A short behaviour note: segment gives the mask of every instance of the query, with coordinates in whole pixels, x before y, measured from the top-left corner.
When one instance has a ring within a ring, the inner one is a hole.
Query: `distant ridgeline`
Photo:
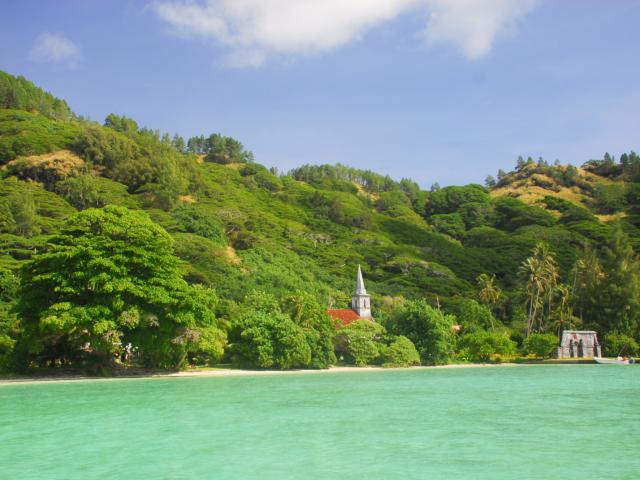
[[[0,325],[0,364],[9,369],[44,366],[116,369],[128,364],[169,367],[223,361],[263,368],[322,367],[340,361],[362,364],[412,364],[416,350],[422,363],[444,363],[455,360],[480,360],[524,354],[547,356],[556,345],[558,332],[565,329],[597,330],[606,353],[636,352],[640,312],[640,267],[636,254],[640,246],[640,158],[634,152],[587,162],[580,168],[519,157],[515,170],[488,177],[485,185],[420,188],[419,184],[341,165],[305,165],[283,174],[260,165],[238,140],[218,134],[187,139],[140,127],[134,120],[111,114],[100,124],[75,115],[64,102],[24,79],[0,72]],[[335,326],[325,311],[348,308],[355,269],[359,263],[365,275],[376,322],[354,322],[340,330],[340,337],[368,338],[355,352],[341,347],[338,361],[334,355]]]

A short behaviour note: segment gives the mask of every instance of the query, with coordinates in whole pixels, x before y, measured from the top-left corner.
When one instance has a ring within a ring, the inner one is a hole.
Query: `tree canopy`
[[[73,216],[59,234],[52,238],[45,249],[24,266],[16,310],[23,320],[25,333],[20,346],[25,364],[32,361],[78,360],[97,363],[102,366],[111,364],[123,345],[130,343],[138,350],[143,362],[149,366],[176,367],[183,362],[188,351],[197,347],[203,332],[210,334],[217,329],[215,318],[206,298],[210,293],[190,286],[183,280],[177,259],[173,254],[171,237],[144,213],[114,206],[108,206],[102,209],[88,209]],[[218,335],[219,345],[212,347],[221,353],[225,336]]]

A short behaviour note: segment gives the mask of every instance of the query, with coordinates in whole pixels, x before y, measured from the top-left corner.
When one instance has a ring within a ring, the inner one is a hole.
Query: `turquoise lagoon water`
[[[515,367],[322,373],[273,376],[137,379],[0,385],[0,479],[264,479],[640,479],[640,368],[632,366],[585,365],[581,366],[525,366]]]

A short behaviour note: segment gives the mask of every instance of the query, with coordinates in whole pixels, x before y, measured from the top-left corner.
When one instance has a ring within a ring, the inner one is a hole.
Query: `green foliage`
[[[131,193],[140,191],[147,194],[153,205],[165,209],[170,209],[174,204],[178,196],[187,193],[195,178],[193,162],[176,151],[168,137],[160,137],[160,133],[138,128],[138,126],[133,120],[111,114],[106,119],[104,128],[96,124],[86,124],[74,142],[73,149],[87,161],[104,169],[104,175],[120,183],[127,185]]]
[[[618,183],[614,183],[610,184],[600,184],[596,186],[593,195],[594,208],[600,213],[605,214],[610,214],[618,212],[624,209],[626,205],[626,199],[627,193],[625,185]]]
[[[114,130],[123,134],[130,137],[138,135],[139,131],[139,127],[137,123],[133,119],[122,116],[119,116],[112,113],[107,116],[103,125],[109,129]]]
[[[103,167],[109,175],[115,175],[117,171],[117,167],[133,160],[138,155],[139,150],[135,142],[122,134],[108,129],[102,128],[96,124],[85,124],[73,144],[73,150],[88,162]],[[147,180],[138,180],[139,185],[146,183]]]
[[[479,330],[491,330],[495,329],[498,322],[494,317],[491,311],[486,305],[482,305],[471,299],[464,299],[459,303],[456,316],[459,323],[463,328],[464,332],[473,332]]]
[[[432,365],[445,364],[453,358],[455,347],[455,340],[453,329],[456,318],[452,315],[446,315],[432,307],[423,300],[407,301],[401,308],[394,312],[387,324],[390,333],[405,336],[413,342],[419,352],[423,363]]]
[[[172,253],[172,239],[163,229],[152,222],[146,214],[109,205],[103,209],[88,209],[72,217],[58,235],[52,238],[46,250],[37,254],[23,269],[17,310],[24,323],[25,333],[21,339],[20,352],[23,365],[59,360],[82,364],[93,364],[103,368],[111,367],[121,344],[132,343],[140,352],[141,361],[148,366],[171,368],[181,365],[190,349],[197,348],[201,329],[215,328],[215,319],[200,291],[188,286],[180,274],[177,259]]]
[[[8,211],[5,218],[5,225],[11,229],[6,231],[11,233],[15,233],[22,236],[29,237],[36,235],[40,233],[39,218],[35,202],[33,196],[30,191],[26,190],[16,192],[7,197]]]
[[[628,335],[636,335],[640,328],[640,261],[630,245],[628,237],[618,223],[614,231],[613,236],[604,249],[602,265],[606,276],[601,288],[598,293],[599,302],[602,314],[597,320],[601,330],[618,332]]]
[[[311,350],[302,327],[291,320],[289,316],[281,311],[278,302],[274,296],[261,292],[253,292],[245,300],[243,310],[239,317],[235,319],[230,338],[231,343],[230,347],[231,357],[233,362],[240,365],[255,368],[268,368],[287,369],[307,366],[311,361]]]
[[[272,173],[263,166],[255,163],[247,163],[240,168],[239,171],[244,178],[243,184],[251,189],[263,189],[270,192],[276,192],[281,190],[283,186],[282,182],[279,177],[278,177]]]
[[[315,191],[308,201],[309,206],[313,209],[316,215],[321,218],[326,218],[340,225],[358,227],[366,229],[371,228],[372,224],[372,216],[368,207],[358,198],[348,194],[340,192],[336,192],[331,194]]]
[[[383,176],[371,171],[356,169],[339,164],[333,165],[304,165],[288,172],[288,176],[300,181],[304,181],[321,189],[337,190],[355,193],[356,191],[353,184],[359,185],[370,193],[380,193],[399,189],[405,193],[410,192],[408,196],[412,201],[418,201],[423,196],[414,182],[407,180],[399,184],[395,182],[388,176]]]
[[[640,347],[636,341],[632,337],[619,333],[613,332],[606,335],[604,345],[605,351],[605,355],[614,357],[621,356],[631,356],[638,355],[640,351]]]
[[[15,77],[4,72],[0,71],[0,109],[17,109],[31,112],[36,111],[43,115],[56,120],[68,120],[73,118],[73,114],[65,101],[55,97],[51,94],[38,87],[22,76]]]
[[[420,356],[413,343],[407,337],[401,336],[393,337],[390,344],[382,349],[381,358],[383,368],[384,367],[406,367],[420,365]]]
[[[402,217],[400,216],[411,214],[412,203],[405,193],[398,190],[394,190],[389,192],[382,192],[379,196],[375,203],[377,210],[393,217]]]
[[[240,163],[248,162],[254,160],[251,152],[245,151],[244,147],[242,143],[230,137],[223,136],[219,134],[212,134],[207,141],[205,161],[209,162],[213,162],[221,164]]]
[[[555,349],[559,343],[558,337],[554,334],[548,333],[545,334],[541,333],[534,333],[524,340],[523,349],[526,354],[534,355],[540,358],[549,358],[552,356]]]
[[[269,314],[259,311],[249,311],[238,320],[242,328],[239,340],[231,344],[231,351],[234,362],[240,365],[255,368],[268,368],[287,369],[306,366],[310,362],[311,352],[302,329],[290,320],[287,316],[280,313],[274,314]]]
[[[230,333],[231,346],[230,351],[232,361],[237,364],[254,368],[270,368],[285,369],[298,367],[325,368],[337,362],[333,350],[333,340],[335,328],[326,311],[313,296],[303,292],[297,292],[283,299],[281,305],[274,295],[252,290],[245,298],[237,318],[232,318],[233,326]]]
[[[336,333],[335,325],[327,313],[326,308],[318,302],[314,296],[308,293],[298,291],[284,300],[283,311],[288,314],[293,321],[302,328],[305,334],[307,343],[311,351],[311,359],[307,366],[314,368],[326,368],[336,363],[333,340]]]
[[[0,268],[0,372],[8,371],[12,365],[13,348],[20,333],[20,324],[15,314],[11,311],[15,300],[15,297],[19,282],[17,277],[9,270],[5,268]]]
[[[454,186],[446,187],[430,193],[427,197],[426,215],[455,213],[463,205],[472,203],[475,204],[484,204],[488,203],[490,198],[486,189],[480,185],[471,184],[466,186]]]
[[[553,215],[541,208],[528,205],[518,199],[507,197],[500,197],[494,200],[494,206],[496,214],[496,227],[510,232],[527,225],[538,225],[546,227],[552,226],[555,222]]]
[[[18,157],[45,153],[63,149],[70,149],[79,131],[78,123],[74,122],[66,122],[53,120],[39,114],[18,110],[0,110],[0,165]]]
[[[509,195],[526,197],[526,186],[549,188],[551,194],[533,207],[509,196],[490,199],[488,191],[479,185],[438,188],[426,192],[408,178],[397,181],[374,172],[337,165],[302,166],[283,176],[256,163],[238,141],[217,134],[184,139],[141,127],[131,118],[110,114],[102,125],[75,119],[54,105],[55,100],[21,79],[0,78],[0,106],[19,109],[0,109],[0,163],[9,163],[0,182],[0,267],[16,271],[36,254],[46,251],[50,234],[59,239],[65,220],[77,210],[113,205],[145,209],[151,218],[173,235],[179,270],[190,284],[201,284],[204,291],[189,297],[222,312],[234,335],[243,333],[236,325],[244,311],[257,310],[242,301],[252,290],[268,291],[277,297],[282,316],[290,319],[283,338],[304,338],[305,347],[293,342],[295,362],[320,368],[333,363],[331,348],[333,325],[323,312],[326,305],[344,306],[351,291],[354,265],[361,263],[377,308],[382,294],[399,300],[382,314],[391,334],[410,337],[426,363],[441,363],[452,357],[453,334],[427,313],[417,314],[411,300],[406,308],[416,317],[396,322],[404,299],[424,298],[457,315],[467,332],[498,329],[507,322],[517,336],[526,330],[528,307],[522,320],[525,291],[518,269],[539,242],[546,243],[555,260],[556,274],[551,288],[545,288],[535,314],[535,330],[554,331],[579,323],[604,335],[615,330],[630,336],[638,336],[637,263],[634,250],[640,249],[640,182],[640,161],[634,152],[622,155],[618,164],[610,155],[585,166],[587,174],[572,167],[520,159],[517,172],[499,173],[496,188],[509,185]],[[156,338],[151,327],[135,342],[142,353],[134,361],[168,365],[185,357],[192,363],[214,363],[225,343],[218,322],[203,314],[194,329],[169,322],[175,344],[166,331]],[[30,339],[17,345],[17,353],[38,334],[49,350],[27,357],[38,363],[53,359],[84,366],[94,354],[77,350],[75,337],[59,336],[27,328],[26,336],[19,334],[21,317],[9,317],[10,339]],[[83,158],[66,170],[38,161],[65,156],[68,148]],[[379,354],[370,362],[381,363],[394,338],[384,336],[374,344]],[[271,346],[280,343],[272,325],[256,321]],[[614,212],[621,218],[620,228],[597,219],[598,212]],[[133,341],[138,330],[122,328],[123,336]],[[284,354],[270,354],[274,364],[292,364],[292,360],[274,360]],[[138,314],[123,307],[129,322]],[[475,285],[480,275],[486,280],[481,288]],[[464,299],[479,298],[485,307]],[[574,196],[568,197],[561,187],[569,187]],[[116,249],[111,253],[117,260],[122,252]]]
[[[17,217],[24,216],[25,223],[20,229],[29,237],[36,235],[39,231],[46,234],[57,232],[62,224],[75,210],[61,197],[44,189],[40,184],[21,181],[13,177],[8,177],[0,180],[0,205],[6,204],[5,212],[9,210],[15,223]],[[36,217],[33,216],[32,207],[35,207]],[[13,229],[11,233],[18,233]]]
[[[464,204],[460,207],[460,214],[464,222],[467,229],[493,224],[494,209],[490,203],[476,203],[472,202]]]
[[[336,351],[345,353],[355,365],[362,367],[374,363],[379,357],[381,353],[381,349],[386,351],[384,344],[384,338],[386,334],[384,327],[377,323],[367,320],[357,320],[340,329],[336,337]]]
[[[135,208],[139,207],[139,201],[128,193],[125,185],[119,183],[103,177],[97,177],[91,174],[83,173],[76,176],[70,177],[58,182],[53,186],[53,190],[61,195],[72,205],[79,210],[89,208],[105,206],[111,204]]]
[[[13,215],[12,207],[10,203],[6,199],[0,202],[0,232],[5,233],[14,233],[17,227],[15,219]]]
[[[508,335],[502,332],[490,332],[482,330],[478,330],[474,332],[465,335],[460,339],[461,355],[468,358],[473,361],[480,361],[485,362],[498,357],[507,357],[513,355],[516,350],[516,343],[510,339]]]
[[[448,214],[437,214],[433,215],[429,218],[429,222],[433,224],[439,232],[450,236],[454,238],[461,238],[465,232],[465,224],[462,216],[458,213],[452,213]]]
[[[196,205],[186,204],[182,204],[172,211],[172,215],[179,223],[182,231],[189,232],[208,239],[218,244],[222,245],[226,244],[223,227],[219,221],[214,217],[208,215],[206,211]]]

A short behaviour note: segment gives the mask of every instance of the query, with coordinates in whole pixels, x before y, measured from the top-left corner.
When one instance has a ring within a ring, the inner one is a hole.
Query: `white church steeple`
[[[371,318],[371,313],[370,296],[367,294],[362,275],[360,265],[358,265],[356,285],[356,291],[352,298],[351,308],[362,318]]]

